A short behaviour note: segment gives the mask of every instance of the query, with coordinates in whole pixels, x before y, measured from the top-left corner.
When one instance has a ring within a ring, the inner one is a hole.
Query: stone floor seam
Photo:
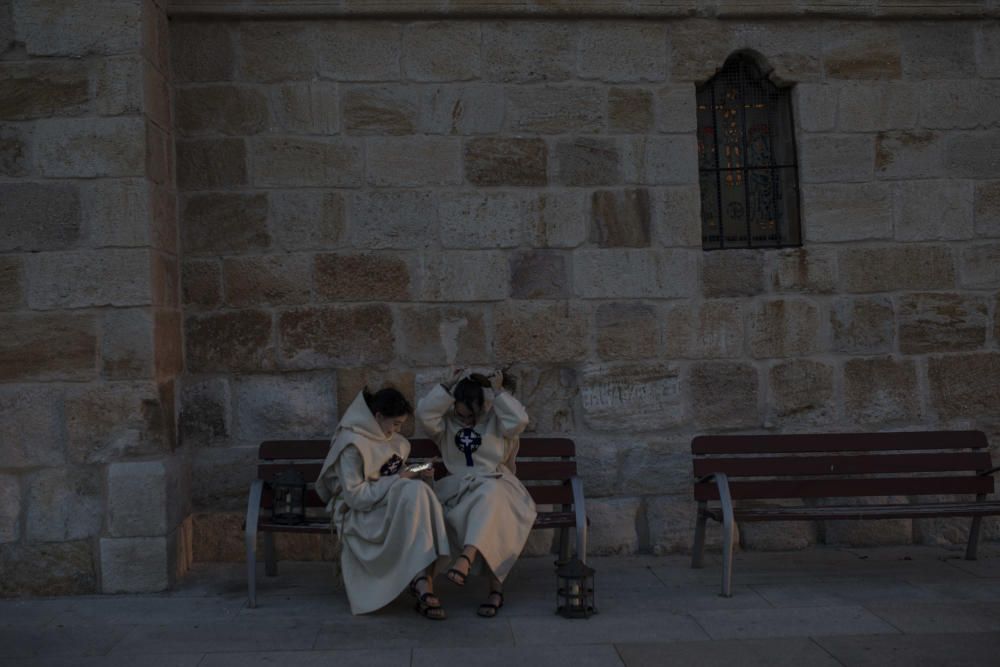
[[[844,667],[850,667],[844,663],[840,660],[821,644],[817,641],[815,637],[810,636],[808,639],[812,644],[816,646],[825,653],[830,656],[832,660],[833,660]]]

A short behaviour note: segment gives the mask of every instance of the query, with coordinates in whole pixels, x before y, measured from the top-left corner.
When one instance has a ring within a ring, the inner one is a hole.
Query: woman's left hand
[[[488,377],[492,388],[494,392],[498,392],[502,390],[503,386],[503,374],[501,370],[497,369],[492,372]]]

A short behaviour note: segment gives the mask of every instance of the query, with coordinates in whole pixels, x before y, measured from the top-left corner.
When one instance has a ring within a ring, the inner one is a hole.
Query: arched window
[[[793,121],[789,88],[779,88],[766,77],[752,58],[744,54],[735,54],[728,59],[721,71],[697,89],[699,170],[702,206],[703,249],[775,247],[800,246],[799,197]]]

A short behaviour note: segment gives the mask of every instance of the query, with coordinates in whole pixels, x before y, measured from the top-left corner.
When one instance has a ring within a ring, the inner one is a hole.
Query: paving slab
[[[219,652],[296,650],[313,649],[320,626],[320,620],[308,621],[296,619],[262,621],[256,620],[235,623],[230,621],[188,622],[178,622],[171,624],[133,626],[114,648],[113,653],[156,654],[190,652],[206,653]]]
[[[941,599],[971,601],[1000,601],[1000,579],[990,580],[979,579],[974,581],[953,581],[942,583],[922,583],[914,584],[919,588],[927,590]]]
[[[633,642],[707,639],[708,635],[689,614],[649,613],[625,615],[600,613],[587,619],[567,619],[555,615],[544,617],[516,617],[509,620],[517,645],[550,644],[556,636],[562,644],[596,644],[617,642]]]
[[[622,667],[623,663],[612,645],[589,646],[522,646],[497,648],[485,653],[479,649],[460,648],[414,649],[412,667],[439,667],[443,665],[475,665],[475,667],[509,667],[514,664],[520,667]]]
[[[696,642],[648,643],[619,643],[615,645],[626,667],[661,667],[665,665],[696,665],[700,667],[801,667],[805,665],[812,667],[840,667],[840,663],[821,647],[808,638],[790,638],[786,639],[757,639]]]
[[[197,667],[271,667],[280,666],[311,667],[408,667],[411,663],[411,651],[407,649],[370,649],[362,650],[255,652],[217,653],[206,655]]]
[[[125,654],[93,657],[65,656],[52,656],[10,660],[0,659],[0,667],[198,667],[205,655],[198,653],[196,654],[144,655]]]
[[[62,600],[63,605],[51,620],[51,624],[69,626],[105,623],[120,625],[170,624],[180,619],[191,622],[225,621],[234,619],[246,602],[242,600],[227,598],[184,598],[157,596],[102,596]]]
[[[377,615],[365,615],[323,624],[314,646],[318,650],[371,648],[392,649],[422,647],[488,647],[511,646],[515,643],[508,621],[502,618],[487,619],[479,618],[471,608],[466,615],[460,615],[454,610],[450,610],[448,620],[443,622],[425,619],[411,611],[407,614]]]
[[[54,656],[98,656],[107,654],[128,632],[128,627],[116,627],[103,625],[69,627],[47,626],[42,628],[10,626],[0,628],[0,658],[30,658]]]
[[[895,635],[853,636],[816,638],[816,642],[847,667],[993,667],[1000,662],[1000,633],[988,633],[978,634],[967,633],[963,634]]]
[[[902,632],[910,634],[925,634],[951,632],[985,632],[1000,631],[1000,602],[955,602],[951,603],[882,603],[866,605],[869,610]]]
[[[943,600],[947,599],[933,589],[913,584],[906,581],[841,581],[839,582],[816,582],[808,584],[755,584],[749,587],[775,607],[825,607],[843,605],[856,605],[870,602],[908,600],[926,601]]]
[[[801,637],[846,634],[883,634],[896,632],[896,628],[863,607],[857,606],[833,606],[829,607],[809,607],[754,610],[750,613],[740,610],[697,611],[691,614],[713,639],[737,639],[775,637]]]
[[[0,600],[0,627],[9,627],[13,626],[22,627],[34,626],[39,627],[46,625],[59,613],[69,607],[72,603],[72,598],[63,598],[59,599],[30,599],[24,600],[20,599]]]

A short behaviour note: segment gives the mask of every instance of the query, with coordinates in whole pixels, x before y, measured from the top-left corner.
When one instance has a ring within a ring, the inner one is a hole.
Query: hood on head
[[[373,440],[384,440],[388,439],[376,420],[365,400],[363,392],[359,392],[339,422],[338,428],[347,429]]]

